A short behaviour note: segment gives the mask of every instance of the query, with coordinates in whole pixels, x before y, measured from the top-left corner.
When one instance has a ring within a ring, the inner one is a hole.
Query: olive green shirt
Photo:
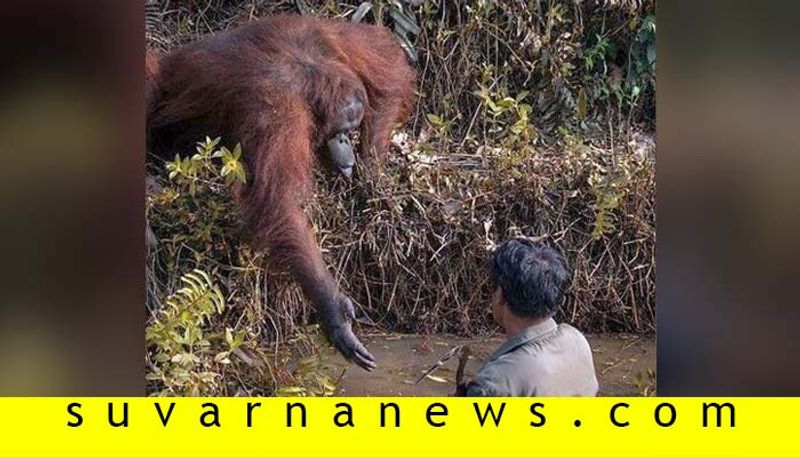
[[[591,349],[585,337],[576,328],[564,323],[558,324],[551,318],[527,328],[508,340],[488,358],[467,388],[467,396],[596,396],[599,387],[595,372]]]

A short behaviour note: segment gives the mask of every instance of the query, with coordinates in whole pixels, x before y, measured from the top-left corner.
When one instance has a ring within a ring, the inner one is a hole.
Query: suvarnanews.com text
[[[196,416],[196,425],[201,428],[223,428],[232,422],[248,428],[256,428],[265,423],[264,416],[281,417],[279,425],[288,428],[306,428],[311,418],[316,422],[327,421],[329,425],[340,428],[355,427],[360,408],[368,408],[363,405],[355,407],[345,400],[335,403],[333,410],[319,411],[299,400],[289,400],[280,403],[270,402],[269,407],[254,399],[234,406],[228,404],[221,406],[210,399],[194,407],[164,400],[154,401],[150,404],[136,404],[136,421],[153,421],[168,429],[175,414]],[[90,421],[114,428],[125,428],[132,425],[132,406],[126,401],[108,402],[105,411],[84,411],[82,403],[76,401],[65,405],[65,425],[72,428],[80,428]],[[736,424],[735,406],[730,402],[717,402],[709,401],[696,404],[698,410],[686,415],[696,422],[690,425],[706,428],[734,428]],[[511,406],[508,402],[494,399],[471,402],[469,418],[481,427],[503,427],[504,415]],[[375,409],[369,416],[375,420],[370,426],[385,428],[402,427],[404,418],[409,414],[404,411],[401,402],[381,401],[369,406]],[[424,425],[434,428],[446,428],[451,413],[444,402],[432,401],[422,410],[416,409],[413,413],[420,417],[411,418],[415,421],[424,420]],[[652,414],[644,416],[638,414],[638,421],[645,417],[659,427],[668,428],[678,423],[682,414],[671,402],[663,401],[652,407]],[[547,401],[534,401],[526,404],[526,425],[536,429],[549,426]],[[626,414],[631,406],[629,402],[621,401],[609,405],[606,419],[612,427],[625,428],[634,425],[631,418]],[[577,417],[572,421],[573,427],[580,428],[584,423]],[[519,407],[520,403],[514,402],[513,407]],[[363,426],[365,421],[359,421],[359,426]],[[187,410],[178,412],[182,407]]]

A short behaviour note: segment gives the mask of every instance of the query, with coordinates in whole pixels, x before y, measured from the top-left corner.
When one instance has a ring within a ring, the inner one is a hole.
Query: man
[[[573,327],[565,323],[557,324],[553,318],[559,307],[570,276],[564,259],[557,251],[541,243],[522,238],[514,238],[499,246],[492,254],[490,260],[490,272],[494,290],[492,301],[493,318],[503,327],[508,340],[490,356],[475,377],[466,387],[466,396],[596,396],[598,389],[591,350],[585,337]]]

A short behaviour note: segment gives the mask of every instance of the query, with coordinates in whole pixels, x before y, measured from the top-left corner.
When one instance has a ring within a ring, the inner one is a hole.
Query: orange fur
[[[148,142],[152,152],[167,157],[181,151],[190,151],[193,142],[206,136],[222,136],[225,142],[242,142],[249,181],[242,198],[246,218],[245,225],[257,247],[270,250],[272,259],[285,261],[304,290],[315,303],[324,302],[339,293],[334,280],[325,266],[301,206],[303,198],[311,183],[315,152],[336,131],[332,121],[348,96],[364,102],[365,112],[362,124],[363,151],[382,156],[388,149],[390,132],[394,125],[405,120],[412,106],[415,73],[406,62],[405,54],[391,32],[382,27],[295,16],[279,16],[262,20],[194,43],[158,58],[148,54],[146,69],[148,85]]]

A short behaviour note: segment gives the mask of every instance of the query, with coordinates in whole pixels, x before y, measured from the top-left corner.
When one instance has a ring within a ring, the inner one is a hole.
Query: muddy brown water
[[[467,339],[444,335],[414,335],[385,334],[368,336],[362,340],[376,359],[378,367],[370,373],[349,364],[342,376],[337,394],[343,396],[446,396],[454,390],[457,358],[451,359],[433,373],[433,378],[426,378],[415,385],[415,381],[442,356],[455,346],[467,343],[471,344],[471,355],[466,367],[467,379],[471,378],[479,368],[484,359],[503,343],[503,339],[499,337],[484,339]],[[599,396],[636,396],[642,394],[636,383],[636,374],[656,369],[656,344],[653,338],[622,334],[586,335],[593,351],[595,365],[600,387]]]

